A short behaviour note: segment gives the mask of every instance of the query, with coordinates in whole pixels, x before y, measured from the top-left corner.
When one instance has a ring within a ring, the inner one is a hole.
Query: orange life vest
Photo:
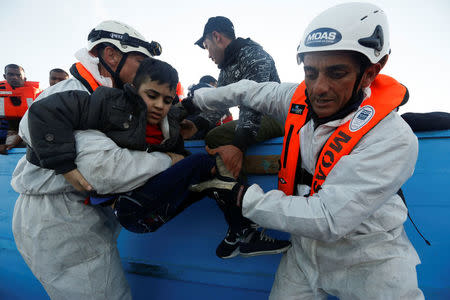
[[[0,81],[0,118],[11,119],[22,118],[28,108],[37,96],[40,91],[39,86],[39,82],[29,81],[25,81],[25,82],[23,87],[13,88],[5,81]]]
[[[178,97],[180,102],[181,102],[184,97],[184,89],[180,82],[178,82],[176,88],[176,93]]]
[[[342,157],[349,154],[361,138],[393,110],[402,104],[407,94],[407,89],[394,79],[388,76],[379,74],[371,85],[371,93],[370,97],[364,100],[354,115],[352,119],[338,127],[328,139],[320,153],[316,165],[312,182],[310,195],[318,192],[325,181],[327,176],[331,170]],[[287,195],[293,195],[294,191],[295,179],[296,171],[299,157],[300,145],[300,129],[305,125],[308,109],[305,92],[306,87],[304,82],[297,87],[291,100],[290,110],[286,119],[284,143],[281,158],[281,163],[278,178],[278,189],[283,191]]]
[[[74,77],[82,83],[89,91],[91,94],[97,87],[101,86],[100,85],[95,79],[89,71],[79,62],[74,64],[71,66],[70,71]]]

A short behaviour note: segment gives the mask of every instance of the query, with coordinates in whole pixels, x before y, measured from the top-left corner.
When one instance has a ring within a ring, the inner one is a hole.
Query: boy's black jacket
[[[178,108],[173,106],[168,115],[170,137],[160,145],[148,145],[145,140],[147,119],[146,121],[147,108],[143,100],[138,96],[133,87],[125,85],[123,90],[105,87],[98,87],[92,95],[84,91],[74,90],[53,94],[31,105],[28,112],[28,123],[32,147],[27,154],[28,160],[42,167],[55,170],[57,174],[65,173],[76,168],[75,161],[76,156],[74,130],[96,129],[102,131],[120,147],[130,149],[148,151],[172,152],[184,155],[189,154],[184,148],[184,143],[179,131],[180,112]]]

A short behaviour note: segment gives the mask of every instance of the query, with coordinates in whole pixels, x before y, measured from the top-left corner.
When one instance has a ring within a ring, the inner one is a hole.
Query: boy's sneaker
[[[265,228],[261,232],[252,227],[244,229],[243,235],[240,235],[233,233],[228,228],[227,234],[223,241],[218,246],[216,250],[216,255],[220,258],[225,259],[232,258],[240,254],[243,257],[249,257],[261,255],[279,254],[288,250],[292,246],[289,240],[278,240],[265,234]]]
[[[237,234],[230,232],[230,229],[228,229],[226,237],[221,242],[216,249],[216,254],[219,258],[226,259],[232,258],[240,254],[239,248],[241,239]]]
[[[291,246],[290,241],[286,240],[278,240],[269,236],[265,234],[265,228],[261,232],[254,229],[250,229],[245,232],[245,237],[240,243],[240,255],[244,257],[249,257],[261,255],[278,254],[287,251]]]

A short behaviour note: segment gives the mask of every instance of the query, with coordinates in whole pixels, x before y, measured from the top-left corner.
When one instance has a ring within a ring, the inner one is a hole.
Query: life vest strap
[[[80,62],[73,64],[71,68],[70,69],[70,73],[86,87],[90,93],[93,93],[100,85],[95,79],[92,75]]]

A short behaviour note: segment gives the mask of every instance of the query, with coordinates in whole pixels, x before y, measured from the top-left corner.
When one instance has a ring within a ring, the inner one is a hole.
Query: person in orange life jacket
[[[3,129],[1,129],[0,136],[0,154],[7,154],[7,150],[9,150],[20,145],[21,145],[22,140],[18,134],[18,130],[20,119],[19,117],[11,118],[4,114],[7,112],[0,112],[0,121]],[[7,81],[1,86],[6,89],[13,90],[17,88],[21,88],[25,86],[26,79],[24,70],[21,66],[14,64],[7,64],[4,69],[4,73],[3,77]],[[0,94],[3,90],[3,92],[12,92],[0,89]],[[3,110],[5,110],[4,103],[3,106]],[[24,106],[27,102],[23,102]],[[1,101],[5,101],[3,98]]]
[[[169,168],[173,162],[171,157],[165,153],[138,151],[118,147],[111,139],[98,130],[75,131],[76,152],[76,169],[63,174],[36,165],[36,156],[33,152],[28,123],[28,113],[25,113],[20,123],[20,134],[29,147],[26,157],[20,159],[12,175],[11,186],[20,194],[16,202],[12,222],[12,227],[16,246],[25,261],[51,298],[90,299],[131,299],[132,295],[122,267],[117,247],[117,240],[121,227],[110,207],[85,205],[84,201],[89,191],[94,190],[101,194],[122,193],[143,185],[147,179]],[[130,26],[121,22],[109,20],[99,23],[87,36],[87,45],[75,53],[77,61],[70,69],[71,77],[44,90],[34,103],[38,102],[52,94],[76,90],[91,93],[100,86],[122,88],[125,83],[131,83],[142,59],[161,54],[161,46],[155,42],[149,42],[140,33]],[[54,137],[53,132],[45,138],[50,140]]]
[[[69,74],[64,70],[59,68],[53,68],[49,73],[49,85],[51,86],[61,81],[65,80],[69,78]]]
[[[325,299],[330,295],[343,299],[424,299],[422,291],[418,288],[416,266],[420,260],[403,227],[408,211],[399,193],[399,189],[413,173],[418,151],[417,138],[396,111],[408,98],[407,89],[393,78],[379,73],[386,63],[390,53],[389,29],[386,15],[382,9],[370,3],[344,3],[326,10],[313,19],[306,29],[297,51],[298,64],[304,64],[305,80],[301,85],[285,83],[257,83],[246,80],[222,88],[198,90],[191,103],[203,110],[240,104],[247,105],[285,121],[285,133],[277,190],[265,192],[256,184],[249,187],[236,182],[223,182],[217,179],[193,186],[192,190],[218,194],[227,205],[240,207],[244,216],[263,226],[291,233],[292,246],[281,259],[269,299]]]
[[[215,173],[215,158],[207,154],[187,155],[179,129],[179,114],[176,107],[171,106],[179,100],[176,96],[176,88],[178,81],[177,71],[166,62],[147,57],[141,64],[131,85],[124,85],[124,91],[100,86],[91,95],[82,91],[71,91],[53,94],[35,103],[29,108],[28,118],[31,141],[40,166],[55,170],[57,174],[65,173],[76,168],[75,159],[76,155],[74,138],[70,139],[71,149],[67,148],[68,138],[76,130],[97,129],[103,132],[120,147],[151,152],[157,151],[167,153],[177,164],[151,178],[141,187],[124,195],[97,195],[92,193],[87,203],[95,205],[100,204],[104,205],[114,203],[114,213],[124,228],[139,233],[154,231],[196,200],[200,200],[203,195],[194,195],[188,190],[189,186],[212,178]],[[50,142],[45,137],[52,133],[54,137]]]

